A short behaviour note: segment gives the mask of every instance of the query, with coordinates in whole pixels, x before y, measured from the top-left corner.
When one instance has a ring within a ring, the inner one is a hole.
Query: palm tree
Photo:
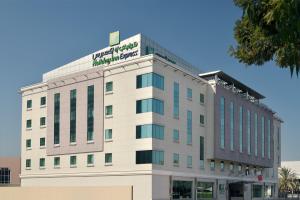
[[[279,188],[280,192],[284,194],[286,198],[289,192],[293,192],[297,185],[296,182],[296,176],[295,172],[294,172],[290,169],[285,167],[281,167],[279,171]]]

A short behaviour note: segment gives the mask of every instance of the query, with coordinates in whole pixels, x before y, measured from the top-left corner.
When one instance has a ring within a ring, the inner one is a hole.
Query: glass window
[[[136,154],[136,164],[151,164],[164,165],[164,153],[163,151],[151,150],[147,150],[145,151],[137,151]]]
[[[105,140],[112,140],[112,129],[106,129],[105,132]]]
[[[234,151],[234,103],[232,102],[230,102],[230,150],[233,151]]]
[[[214,183],[210,182],[197,182],[197,200],[204,199],[213,199]]]
[[[77,103],[77,93],[76,89],[70,91],[70,143],[75,143],[76,141],[76,125],[77,111],[76,107]]]
[[[106,153],[105,156],[105,164],[111,164],[112,162],[112,153]]]
[[[77,157],[75,156],[70,156],[70,165],[71,167],[75,167],[77,163]]]
[[[242,170],[242,165],[240,163],[238,166],[238,171],[241,172]]]
[[[175,129],[173,129],[173,142],[178,143],[179,143],[179,130]]]
[[[39,165],[40,168],[44,168],[45,166],[45,158],[40,158]]]
[[[225,184],[219,184],[219,193],[221,194],[225,194]]]
[[[136,103],[136,112],[137,114],[141,113],[150,112],[158,113],[159,114],[164,115],[164,102],[161,100],[156,99],[152,98],[154,99],[148,99],[138,100]]]
[[[106,106],[105,110],[105,114],[106,116],[110,116],[113,115],[113,106],[111,105],[107,105],[109,106]]]
[[[247,110],[247,147],[248,155],[252,154],[251,153],[251,114],[249,110]]]
[[[26,159],[26,168],[31,168],[31,159]]]
[[[253,198],[262,198],[263,196],[263,189],[262,185],[253,185],[252,188],[252,194]]]
[[[40,138],[40,147],[44,147],[45,145],[45,138]]]
[[[205,97],[203,93],[200,93],[200,104],[204,104],[205,102]]]
[[[41,97],[40,102],[40,106],[45,106],[46,104],[46,97]]]
[[[174,81],[173,92],[173,117],[177,119],[179,118],[179,83],[175,82]]]
[[[187,156],[187,168],[192,168],[192,156]]]
[[[211,160],[210,164],[210,168],[213,172],[215,169],[215,161],[213,160]]]
[[[32,109],[32,100],[27,100],[27,109]]]
[[[54,167],[59,167],[60,165],[60,157],[54,157]]]
[[[149,87],[152,86],[159,89],[164,90],[164,77],[156,73],[155,73],[151,72],[153,73],[141,74],[143,75],[138,75],[136,80],[137,80],[136,86],[137,90],[139,88]]]
[[[113,90],[113,82],[111,81],[109,82],[107,82],[106,85],[106,92],[112,92]]]
[[[265,121],[263,116],[261,119],[261,150],[262,158],[264,158],[265,154]]]
[[[177,167],[178,165],[179,167],[179,154],[175,153],[173,155],[173,165]]]
[[[0,168],[0,185],[7,185],[11,183],[10,174],[11,176],[10,169],[8,168]]]
[[[192,197],[192,191],[193,193],[192,184],[193,186],[192,181],[180,181],[174,180],[173,183],[173,190],[172,195],[173,193],[173,199],[191,199]]]
[[[26,148],[31,148],[31,139],[27,139],[26,142]]]
[[[93,141],[94,139],[94,85],[90,85],[92,86],[88,86],[88,95],[87,104],[88,102],[87,109],[87,141]]]
[[[234,171],[234,164],[232,163],[231,162],[229,167],[230,171]]]
[[[223,149],[224,149],[225,145],[225,98],[223,97],[221,97],[220,102],[220,148]]]
[[[88,154],[87,157],[87,165],[93,165],[94,163],[94,155],[92,154]]]
[[[221,161],[220,164],[220,170],[223,171],[224,171],[225,166],[224,161]]]
[[[267,121],[267,138],[268,146],[267,144],[268,152],[268,159],[271,159],[271,123],[269,118]]]
[[[26,123],[26,128],[28,129],[32,128],[32,120],[27,120]]]
[[[204,126],[205,122],[205,118],[204,115],[201,114],[200,117],[200,125],[203,126]]]
[[[244,107],[240,106],[239,113],[239,148],[241,154],[243,151],[243,108]]]
[[[153,138],[163,140],[164,138],[164,126],[153,124],[145,124],[147,125],[142,125],[136,126],[136,139],[147,138]]]
[[[187,88],[187,98],[188,100],[192,100],[192,89],[191,88]]]
[[[257,113],[255,113],[254,118],[254,133],[255,147],[255,156],[258,156],[258,118]]]
[[[58,93],[54,95],[54,144],[59,144],[60,142],[60,94]]]
[[[46,117],[41,117],[40,120],[40,126],[46,126]]]
[[[189,111],[188,109],[187,114],[187,144],[190,145],[192,144],[192,111]]]
[[[199,147],[200,153],[200,169],[204,169],[204,144],[205,146],[204,141],[204,137],[202,136],[200,136],[200,149]]]

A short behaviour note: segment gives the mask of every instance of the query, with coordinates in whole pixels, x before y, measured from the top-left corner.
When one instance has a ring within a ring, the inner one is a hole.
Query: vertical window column
[[[261,153],[263,159],[265,155],[265,121],[263,116],[261,119]]]
[[[221,97],[220,102],[220,148],[223,149],[225,148],[225,98],[223,97]]]
[[[204,169],[204,137],[202,136],[200,136],[200,150],[199,148],[200,152],[200,169]]]
[[[176,82],[174,82],[173,95],[173,117],[177,119],[179,118],[179,84]]]
[[[243,151],[243,108],[244,107],[240,106],[239,113],[239,141],[240,153],[244,152]]]
[[[60,143],[60,94],[58,93],[54,95],[54,144],[57,145]]]
[[[192,111],[187,111],[187,144],[190,145],[192,144]]]
[[[76,109],[77,97],[77,93],[75,89],[70,91],[70,142],[72,143],[76,142]]]
[[[258,156],[258,118],[257,113],[255,113],[254,120],[254,130],[255,144],[255,156]]]
[[[232,101],[230,104],[230,150],[233,151],[234,149],[234,104]]]
[[[90,86],[88,86],[88,97],[87,117],[87,141],[93,141],[94,137],[94,86],[92,85]]]
[[[268,159],[271,159],[271,123],[269,118],[267,121],[267,135],[268,147],[267,145],[268,151]]]
[[[249,156],[251,153],[251,114],[249,110],[247,110],[247,150]]]

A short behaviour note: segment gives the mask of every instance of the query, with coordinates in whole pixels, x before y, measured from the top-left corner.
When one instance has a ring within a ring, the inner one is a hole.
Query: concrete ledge
[[[133,192],[132,186],[117,186],[115,187],[6,187],[0,188],[1,199],[10,200],[14,200],[18,199],[23,200],[41,200],[39,199],[48,200],[83,200],[87,199],[92,200],[121,200],[119,199],[126,200],[133,200],[132,194],[132,190]]]

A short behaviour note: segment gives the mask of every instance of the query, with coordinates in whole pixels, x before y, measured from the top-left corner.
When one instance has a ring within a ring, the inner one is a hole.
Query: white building
[[[143,35],[139,34],[119,42],[118,32],[110,35],[110,46],[44,74],[42,83],[21,88],[22,100],[22,155],[21,186],[110,186],[133,185],[134,199],[201,199],[205,198],[226,199],[233,197],[248,199],[277,196],[277,170],[280,157],[280,141],[280,121],[275,118],[273,111],[259,102],[263,97],[262,95],[221,71],[204,73]]]

